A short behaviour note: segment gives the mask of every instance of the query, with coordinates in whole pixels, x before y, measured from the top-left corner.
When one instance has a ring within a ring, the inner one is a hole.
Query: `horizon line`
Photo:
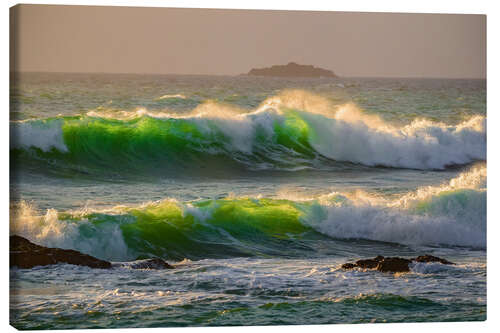
[[[463,80],[467,79],[472,80],[487,80],[487,77],[451,77],[429,76],[368,76],[356,75],[352,76],[344,75],[339,75],[336,73],[337,77],[288,77],[250,75],[246,73],[234,74],[200,74],[172,73],[160,73],[138,72],[97,72],[61,71],[26,70],[9,70],[9,74],[22,73],[32,73],[55,74],[95,74],[118,75],[151,75],[160,76],[164,75],[191,76],[217,76],[236,77],[241,76],[266,78],[303,79],[313,79],[317,78],[330,79],[336,79],[365,78],[394,79],[452,79]]]

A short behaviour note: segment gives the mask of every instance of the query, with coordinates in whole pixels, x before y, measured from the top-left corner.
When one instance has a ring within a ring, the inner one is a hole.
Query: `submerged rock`
[[[151,258],[153,259],[148,259],[136,261],[125,266],[135,269],[154,269],[158,270],[163,269],[173,269],[174,267],[163,260],[159,258]]]
[[[455,264],[445,259],[426,254],[422,256],[415,258],[408,259],[396,257],[389,257],[385,258],[382,256],[378,256],[372,259],[365,259],[359,260],[354,263],[346,263],[341,266],[344,270],[353,269],[357,267],[364,269],[375,269],[382,272],[392,272],[390,273],[406,272],[410,271],[409,265],[413,262],[438,262],[442,264],[452,265]]]
[[[111,263],[79,252],[74,250],[70,250],[55,248],[49,248],[35,244],[24,238],[16,235],[10,236],[10,267],[16,266],[20,268],[31,268],[37,266],[43,266],[64,263],[95,268],[111,268]]]

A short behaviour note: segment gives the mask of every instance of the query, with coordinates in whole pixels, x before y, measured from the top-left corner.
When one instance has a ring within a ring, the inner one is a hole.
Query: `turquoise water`
[[[160,256],[177,266],[175,270],[158,271],[117,268],[109,271],[64,265],[28,269],[11,268],[11,324],[21,329],[298,324],[486,320],[486,85],[484,80],[394,79],[281,79],[245,77],[54,74],[29,73],[18,76],[11,87],[11,185],[11,234],[19,234],[41,245],[75,249],[115,263]],[[458,265],[414,264],[410,273],[397,275],[339,269],[342,263],[376,255],[412,257],[426,253],[444,257]]]

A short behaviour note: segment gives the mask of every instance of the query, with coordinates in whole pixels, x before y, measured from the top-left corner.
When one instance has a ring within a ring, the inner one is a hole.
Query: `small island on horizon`
[[[333,71],[316,67],[312,65],[301,65],[294,62],[290,62],[286,65],[274,65],[270,67],[262,68],[253,68],[245,75],[258,76],[285,77],[329,77],[333,78],[338,77]]]

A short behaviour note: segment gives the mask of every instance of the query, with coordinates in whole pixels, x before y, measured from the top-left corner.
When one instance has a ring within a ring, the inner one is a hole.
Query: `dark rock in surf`
[[[35,244],[24,238],[16,235],[10,236],[10,267],[16,266],[20,268],[31,268],[37,266],[43,266],[64,263],[95,268],[102,268],[104,269],[111,268],[111,263],[79,252],[74,250],[70,250],[55,248],[49,248]]]
[[[372,259],[368,259],[360,260],[356,261],[357,268],[358,267],[365,269],[373,269],[377,267],[377,265],[385,258],[382,256],[378,256]]]
[[[61,249],[57,248],[49,248],[35,244],[24,238],[16,235],[10,236],[10,267],[29,268],[37,266],[44,266],[64,263],[95,268],[109,269],[113,267],[110,262],[98,259],[89,255],[84,254],[74,250]],[[154,258],[150,259],[141,260],[128,264],[114,264],[114,266],[122,267],[125,266],[135,269],[173,269],[174,267],[163,260],[159,258]]]
[[[153,258],[151,259],[147,259],[138,261],[131,263],[131,264],[127,266],[134,269],[154,269],[158,270],[167,269],[173,269],[174,267],[163,260],[159,258]]]
[[[422,262],[426,263],[431,262],[438,262],[442,264],[453,265],[454,265],[454,263],[442,258],[441,258],[426,254],[426,255],[416,257],[418,258],[411,259],[417,262]]]
[[[363,259],[359,260],[354,263],[346,263],[341,266],[342,268],[347,270],[356,268],[377,270],[383,272],[399,273],[400,272],[410,272],[410,267],[409,265],[413,262],[421,262],[425,263],[432,262],[438,262],[442,264],[452,265],[455,264],[445,259],[426,254],[415,258],[408,259],[396,257],[388,257],[378,256],[374,258],[370,259]]]
[[[376,267],[376,270],[383,272],[409,272],[410,270],[409,265],[411,262],[411,260],[397,257],[393,257],[391,258],[385,258],[381,261],[380,261]]]
[[[357,267],[357,265],[352,263],[346,263],[341,266],[343,268],[341,269],[345,269],[347,270],[352,269],[356,267]]]

